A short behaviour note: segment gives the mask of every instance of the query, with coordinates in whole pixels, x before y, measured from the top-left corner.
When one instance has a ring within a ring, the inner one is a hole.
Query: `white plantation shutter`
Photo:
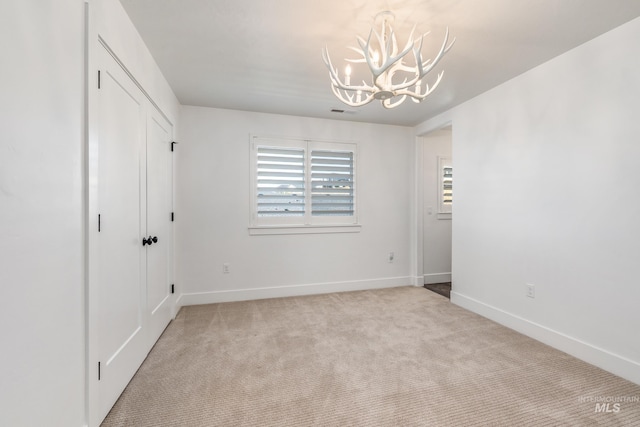
[[[262,217],[300,217],[305,215],[305,150],[292,148],[257,147],[257,171],[256,175],[257,197],[257,216]]]
[[[452,201],[453,183],[452,184],[453,175],[452,166],[445,166],[443,169],[443,204],[447,205],[451,205]]]
[[[439,213],[445,214],[449,214],[452,212],[453,192],[453,170],[451,158],[447,157],[438,157],[439,181],[439,194],[440,198],[439,203]]]
[[[312,216],[354,216],[354,153],[350,151],[316,150],[312,150],[310,162],[311,166],[311,190]]]
[[[251,168],[252,196],[251,227],[284,228],[290,227],[302,229],[316,227],[349,226],[358,227],[356,212],[356,143],[327,142],[282,138],[264,138],[253,136],[251,144]]]

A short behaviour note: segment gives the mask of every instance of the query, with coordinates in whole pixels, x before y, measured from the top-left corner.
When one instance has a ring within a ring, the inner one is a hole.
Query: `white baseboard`
[[[451,279],[452,275],[451,272],[446,272],[444,273],[436,273],[424,274],[424,284],[428,284],[445,283],[450,282],[453,280]]]
[[[177,307],[225,302],[240,301],[273,298],[295,296],[362,290],[386,288],[405,286],[413,286],[412,278],[408,276],[400,277],[326,283],[259,288],[251,288],[235,290],[227,290],[193,293],[185,293],[181,294],[177,301]]]
[[[520,317],[477,300],[451,291],[451,302],[466,309],[496,322],[573,356],[579,359],[640,385],[640,363],[612,353],[608,351]]]

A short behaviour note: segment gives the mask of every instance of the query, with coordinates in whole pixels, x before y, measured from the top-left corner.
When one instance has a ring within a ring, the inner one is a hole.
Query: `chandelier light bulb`
[[[439,62],[455,43],[455,37],[449,44],[449,32],[447,28],[441,47],[433,59],[423,59],[422,48],[426,33],[414,40],[415,25],[411,32],[403,49],[399,49],[397,36],[392,27],[394,15],[388,11],[378,13],[375,22],[381,26],[379,30],[372,28],[367,39],[356,37],[359,47],[348,47],[358,54],[358,58],[346,60],[351,64],[365,64],[371,74],[370,82],[363,81],[361,85],[351,85],[351,65],[346,65],[344,81],[339,77],[337,68],[332,65],[327,46],[322,50],[323,60],[329,71],[332,92],[341,102],[353,107],[363,106],[375,100],[380,100],[384,108],[393,108],[403,103],[408,96],[415,102],[420,102],[432,93],[441,82],[444,71],[439,72],[433,84],[427,84],[422,88],[422,80]]]

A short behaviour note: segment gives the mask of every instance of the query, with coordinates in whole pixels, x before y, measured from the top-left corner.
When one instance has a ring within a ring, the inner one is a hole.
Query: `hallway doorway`
[[[452,280],[452,259],[451,255],[452,243],[453,164],[452,151],[452,127],[448,126],[423,136],[423,143],[423,218],[423,284],[433,286],[438,289],[442,289],[442,294],[449,294]],[[447,284],[449,291],[445,290],[443,284]]]

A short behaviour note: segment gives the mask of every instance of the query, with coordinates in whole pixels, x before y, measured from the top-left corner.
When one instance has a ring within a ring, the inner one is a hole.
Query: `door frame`
[[[438,131],[449,126],[453,127],[453,119],[447,114],[435,118],[418,126],[414,146],[414,166],[412,208],[412,216],[411,221],[412,225],[411,242],[411,265],[412,285],[419,287],[424,286],[424,177],[425,171],[424,158],[424,145],[426,142],[426,138],[430,133]],[[452,138],[452,151],[454,147],[454,142]],[[453,267],[452,265],[452,282],[453,280]]]
[[[155,108],[164,119],[171,125],[174,134],[176,125],[150,97],[148,93],[106,42],[99,34],[95,24],[96,18],[87,7],[85,15],[85,58],[85,80],[86,84],[85,97],[85,137],[86,143],[84,157],[85,182],[83,191],[85,202],[84,206],[85,284],[84,301],[85,335],[85,421],[89,427],[97,427],[102,421],[99,417],[98,372],[99,350],[97,333],[98,329],[97,314],[95,307],[95,291],[99,281],[97,268],[99,257],[97,236],[98,224],[99,134],[99,110],[98,73],[100,61],[101,49],[105,49],[141,91],[150,104],[150,108]],[[174,273],[173,262],[174,223],[171,223],[170,230],[171,235],[170,266],[170,282],[174,282]],[[170,195],[172,207],[175,201],[175,184],[174,179],[175,159],[171,158],[171,186]],[[176,295],[173,294],[170,302],[171,317],[174,318],[176,313]]]

